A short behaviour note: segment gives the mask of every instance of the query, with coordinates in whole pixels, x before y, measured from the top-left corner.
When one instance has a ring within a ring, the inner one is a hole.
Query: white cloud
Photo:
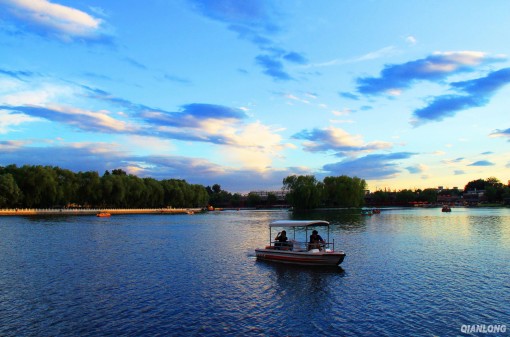
[[[361,135],[353,135],[340,128],[332,127],[332,126],[325,129],[315,129],[311,131],[306,131],[294,136],[298,139],[306,139],[303,143],[304,149],[311,152],[324,151],[338,151],[343,155],[348,155],[352,156],[377,150],[388,149],[393,146],[391,143],[382,141],[377,141],[366,143]]]
[[[20,82],[8,88],[2,88],[0,91],[0,104],[15,106],[22,105],[44,105],[58,98],[63,98],[61,97],[72,95],[75,91],[74,89],[68,86],[60,85],[52,83],[43,82],[36,84],[34,80],[29,83]],[[44,79],[40,79],[39,80],[44,81]]]
[[[0,110],[0,134],[4,134],[15,131],[14,127],[24,123],[31,122],[40,121],[40,119],[36,118],[23,114],[13,114],[8,112],[4,110]]]
[[[5,0],[11,14],[32,27],[37,31],[44,32],[56,35],[64,40],[71,40],[76,37],[89,38],[97,35],[103,21],[84,12],[74,8],[58,4],[45,0]]]
[[[414,36],[410,35],[405,38],[405,39],[407,43],[411,45],[415,45],[417,43],[417,39]]]
[[[260,171],[263,171],[272,166],[274,158],[281,158],[281,152],[286,148],[292,148],[294,145],[286,144],[282,144],[282,137],[269,127],[258,122],[244,125],[239,132],[231,135],[234,146],[222,146],[220,152],[223,157],[228,160],[231,164]]]
[[[135,135],[130,133],[128,136],[121,136],[119,142],[123,147],[126,151],[130,151],[134,153],[142,151],[144,155],[154,155],[158,153],[170,153],[175,151],[176,149],[175,145],[169,140],[155,137]]]

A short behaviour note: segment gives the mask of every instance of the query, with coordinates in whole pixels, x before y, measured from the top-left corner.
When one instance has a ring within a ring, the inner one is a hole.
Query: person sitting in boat
[[[284,229],[283,231],[278,233],[275,239],[275,247],[278,249],[285,249],[285,250],[289,249],[290,245],[290,244],[286,235],[286,231]]]
[[[309,250],[313,249],[317,249],[322,250],[322,248],[325,242],[322,237],[318,234],[317,230],[313,230],[312,235],[310,235],[310,239],[308,248]]]

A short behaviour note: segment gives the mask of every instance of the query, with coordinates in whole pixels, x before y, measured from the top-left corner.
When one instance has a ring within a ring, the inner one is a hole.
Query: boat
[[[442,208],[442,212],[451,212],[451,210],[450,206],[446,205],[445,204]]]
[[[361,215],[366,215],[370,216],[373,215],[373,210],[371,209],[362,209],[361,211]]]
[[[112,215],[108,212],[103,211],[98,213],[95,215],[98,217],[109,217]]]
[[[334,244],[334,239],[330,243],[329,234],[329,222],[322,220],[280,220],[269,223],[270,235],[269,245],[264,248],[259,248],[255,249],[257,259],[288,264],[306,266],[337,266],[342,263],[346,255],[344,251],[335,251]],[[327,237],[324,243],[321,243],[319,248],[312,247],[308,239],[308,232],[311,227],[327,227]],[[284,245],[277,246],[282,243],[272,240],[272,228],[292,228],[294,231],[294,239],[284,243]],[[297,228],[304,228],[306,241],[302,242],[295,241],[296,233]]]

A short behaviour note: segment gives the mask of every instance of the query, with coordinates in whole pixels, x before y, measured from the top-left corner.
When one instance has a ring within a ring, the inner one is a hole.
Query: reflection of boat
[[[110,213],[103,211],[98,213],[95,215],[98,217],[110,217],[111,215]]]
[[[302,221],[290,220],[273,221],[269,226],[270,230],[270,244],[264,248],[258,248],[255,250],[257,259],[297,265],[316,266],[338,266],[344,259],[346,254],[342,251],[334,251],[334,240],[329,243],[329,222],[321,220],[306,220]],[[272,235],[272,228],[276,227],[281,228],[294,228],[294,240],[296,234],[296,228],[305,228],[305,238],[308,238],[308,227],[327,226],[327,240],[323,243],[321,243],[319,248],[309,249],[309,242],[299,242],[292,240],[283,246],[277,246],[274,241],[271,241]]]
[[[445,204],[442,208],[442,212],[451,212],[451,210],[450,206],[446,205]]]

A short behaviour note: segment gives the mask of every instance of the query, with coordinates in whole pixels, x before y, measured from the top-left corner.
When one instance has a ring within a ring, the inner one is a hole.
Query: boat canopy
[[[328,221],[320,220],[277,220],[279,221],[274,221],[270,223],[269,227],[299,227],[318,226],[329,226],[329,222]]]

